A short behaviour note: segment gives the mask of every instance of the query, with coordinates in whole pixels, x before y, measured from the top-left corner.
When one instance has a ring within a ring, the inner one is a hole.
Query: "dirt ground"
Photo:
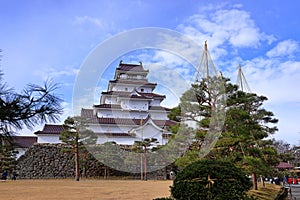
[[[149,181],[127,180],[81,180],[77,182],[73,180],[20,180],[14,181],[9,180],[0,182],[0,200],[128,200],[151,200],[160,197],[166,197],[170,196],[169,188],[172,184],[172,181]]]

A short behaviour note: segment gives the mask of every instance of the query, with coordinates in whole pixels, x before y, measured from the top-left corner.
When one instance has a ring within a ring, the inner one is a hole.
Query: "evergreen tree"
[[[51,81],[47,81],[43,86],[41,86],[34,84],[28,84],[25,88],[21,93],[17,93],[14,89],[8,87],[6,83],[2,79],[3,74],[0,70],[0,159],[0,165],[2,169],[7,168],[8,166],[12,167],[15,161],[14,156],[15,158],[16,153],[12,145],[11,136],[15,134],[18,131],[26,127],[27,128],[32,129],[34,126],[42,123],[53,122],[57,121],[62,113],[62,108],[61,104],[62,100],[55,95],[54,92],[57,88],[57,85],[52,83]]]
[[[80,117],[68,117],[64,122],[63,127],[64,125],[64,129],[61,134],[59,139],[70,146],[72,148],[68,149],[74,153],[75,165],[75,180],[79,182],[80,173],[79,169],[80,163],[80,150],[82,153],[82,157],[87,157],[85,156],[86,152],[84,146],[85,145],[92,145],[96,143],[97,139],[97,138],[96,134],[92,131],[86,128],[86,120]]]
[[[136,152],[141,154],[141,179],[143,180],[147,180],[147,163],[148,165],[147,158],[147,151],[151,150],[155,147],[153,145],[157,144],[158,142],[156,138],[147,138],[140,141],[135,141],[133,145],[132,151]],[[143,173],[142,171],[143,168]]]
[[[9,174],[13,173],[16,167],[17,162],[16,160],[16,156],[18,152],[19,151],[16,151],[13,145],[13,144],[10,143],[11,139],[10,139],[3,141],[3,142],[0,149],[0,158],[1,162],[0,163],[0,172],[4,172],[5,171]]]
[[[44,86],[40,86],[35,84],[28,84],[26,88],[20,93],[15,92],[13,89],[8,87],[6,83],[3,82],[2,77],[3,73],[0,73],[0,111],[1,109],[0,118],[0,136],[12,135],[13,131],[19,130],[25,127],[32,128],[36,125],[41,123],[54,122],[59,119],[59,115],[63,113],[62,112],[61,99],[56,96],[53,92],[57,89],[57,85],[49,81],[45,82]]]
[[[222,129],[222,133],[214,148],[209,153],[206,157],[212,159],[225,159],[230,161],[241,167],[249,173],[253,175],[254,179],[257,173],[264,174],[269,173],[276,162],[278,162],[276,150],[272,146],[266,139],[269,135],[273,134],[277,131],[277,127],[273,125],[278,122],[273,113],[263,108],[263,104],[267,99],[266,97],[240,91],[237,86],[230,83],[228,79],[223,78],[225,84],[225,88],[227,99],[225,106],[226,112],[226,116],[224,125]],[[212,111],[214,107],[214,102],[218,97],[219,93],[212,93],[209,89],[209,81],[204,79],[198,84],[194,84],[190,90],[184,93],[181,99],[180,106],[183,114],[183,118],[196,121],[199,126],[195,132],[195,139],[185,156],[177,160],[177,164],[183,167],[190,163],[200,159],[197,154],[207,142],[207,133],[211,129]]]
[[[109,141],[102,144],[98,144],[88,149],[93,155],[96,159],[100,161],[104,166],[104,178],[107,179],[110,175],[110,167],[108,166],[113,166],[117,169],[124,165],[124,163],[119,152],[120,150],[120,146],[118,146],[115,142],[111,142]]]

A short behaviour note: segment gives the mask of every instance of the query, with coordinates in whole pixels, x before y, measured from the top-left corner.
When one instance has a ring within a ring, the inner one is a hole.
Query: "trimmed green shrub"
[[[249,199],[245,193],[251,188],[251,182],[244,172],[239,168],[235,167],[232,163],[226,161],[216,160],[210,160],[204,159],[189,165],[178,173],[171,187],[171,193],[173,197],[177,200],[225,200],[234,200]]]

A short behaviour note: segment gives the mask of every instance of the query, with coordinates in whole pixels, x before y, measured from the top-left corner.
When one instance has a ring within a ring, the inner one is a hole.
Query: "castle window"
[[[141,92],[144,92],[144,90],[145,89],[141,88]]]

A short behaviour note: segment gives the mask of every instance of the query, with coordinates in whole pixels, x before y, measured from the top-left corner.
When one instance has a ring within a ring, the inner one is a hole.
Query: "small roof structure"
[[[38,135],[43,135],[41,134],[48,135],[60,135],[60,134],[64,129],[63,125],[49,124],[45,124],[42,131],[37,131],[33,134]]]
[[[37,143],[37,137],[35,136],[12,136],[12,142],[16,147],[23,148],[29,148],[35,143]]]
[[[290,163],[284,162],[280,162],[276,167],[276,168],[281,169],[291,169],[294,167],[289,164]]]

